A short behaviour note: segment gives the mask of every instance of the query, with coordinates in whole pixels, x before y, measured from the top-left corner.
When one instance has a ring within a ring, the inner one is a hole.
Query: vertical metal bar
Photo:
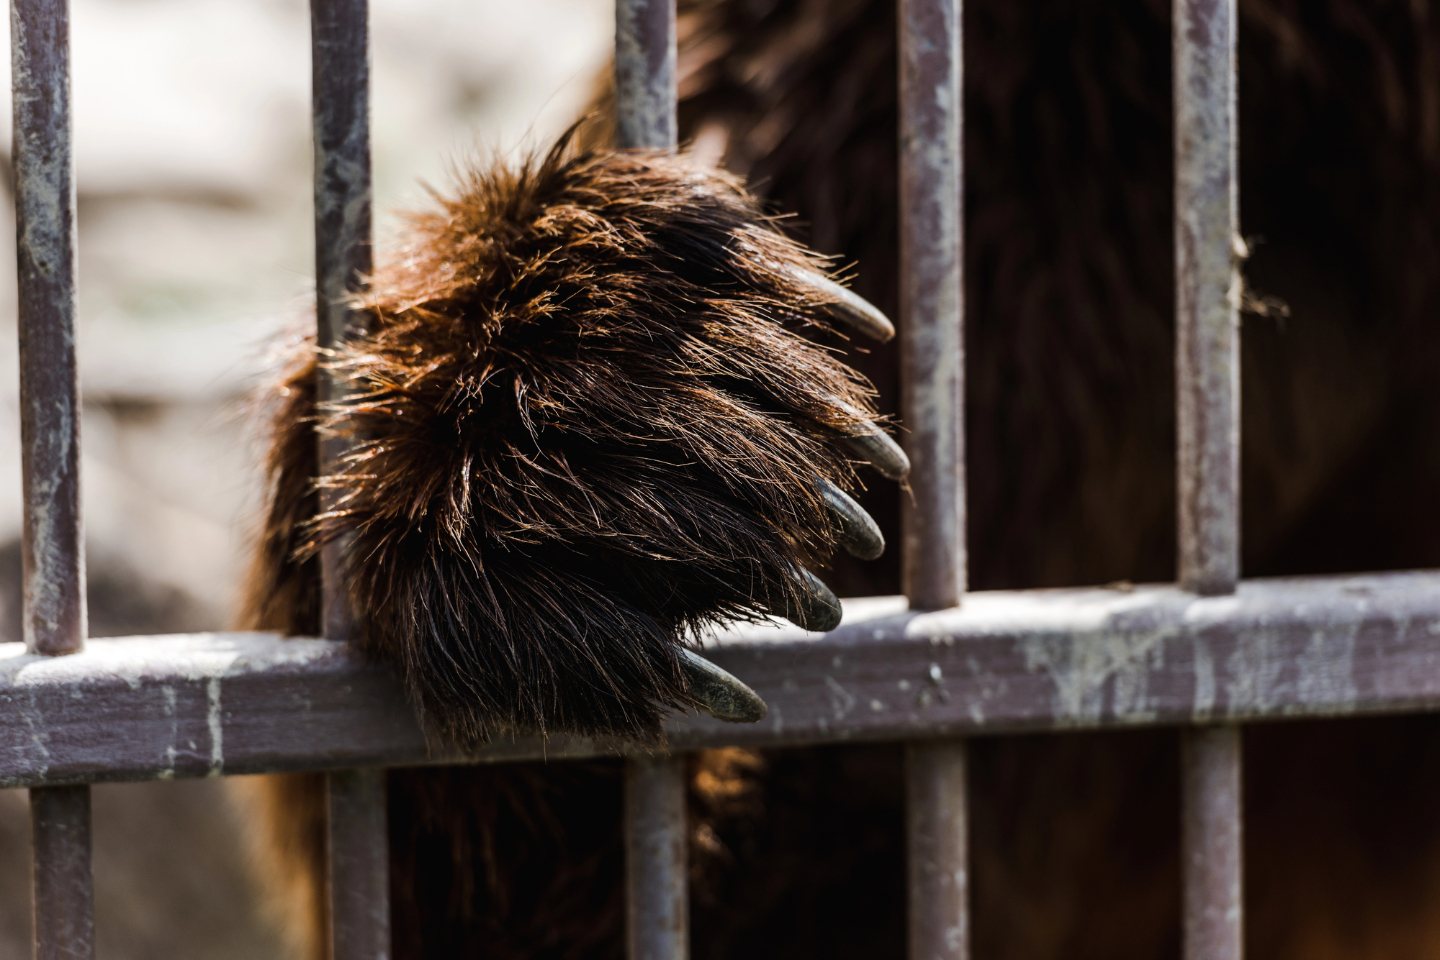
[[[315,192],[316,277],[318,345],[325,350],[364,330],[365,316],[351,308],[349,300],[372,269],[372,212],[369,101],[368,0],[311,0]],[[336,639],[352,636],[351,614],[342,581],[342,543],[331,543],[322,555],[324,635]],[[333,472],[345,451],[342,438],[321,439],[321,473]],[[346,389],[322,372],[319,385],[321,402],[341,399]],[[322,505],[326,510],[334,504],[327,490]]]
[[[616,86],[616,146],[621,149],[644,148],[663,149],[676,147],[678,132],[676,101],[676,17],[674,0],[616,0],[615,82]]]
[[[686,806],[683,757],[631,758],[626,765],[624,809],[626,856],[628,958],[632,960],[684,960],[689,956]]]
[[[899,7],[900,62],[901,344],[903,421],[907,430],[911,496],[902,499],[904,589],[914,609],[939,609],[957,605],[966,586],[965,487],[963,434],[962,87],[961,0],[901,0]]]
[[[913,609],[939,609],[959,605],[967,583],[963,414],[963,60],[961,0],[899,0],[900,103],[901,317],[902,415],[908,434],[911,496],[903,499],[903,587]],[[968,960],[969,929],[965,743],[951,740],[906,745],[908,952],[909,960]]]
[[[12,0],[13,150],[16,208],[24,521],[23,545],[24,635],[29,652],[54,655],[76,652],[83,647],[86,630],[83,530],[80,497],[80,405],[74,338],[76,290],[75,190],[71,154],[68,3],[64,0]]]
[[[386,789],[385,772],[379,768],[333,772],[327,778],[328,808],[328,883],[332,905],[330,939],[335,958],[388,958],[390,954],[389,867]]]
[[[1238,256],[1244,253],[1238,234],[1236,0],[1174,0],[1172,23],[1175,139],[1175,217],[1177,369],[1179,582],[1184,589],[1209,596],[1234,592],[1239,576],[1239,409]],[[1235,725],[1189,730],[1182,735],[1182,836],[1184,899],[1184,956],[1189,960],[1240,960],[1243,953],[1241,758],[1241,732]]]
[[[964,741],[910,742],[906,747],[908,931],[908,960],[969,960],[968,862],[966,788],[966,751]]]
[[[33,841],[32,862],[34,898],[33,905],[34,957],[38,960],[92,960],[94,953],[93,890],[91,864],[91,814],[89,785],[39,788],[30,790]]]
[[[1175,133],[1175,211],[1179,533],[1179,580],[1183,588],[1204,594],[1232,593],[1239,575],[1239,479],[1238,218],[1238,179],[1236,173],[1236,0],[1176,0],[1172,11]]]
[[[688,837],[686,832],[684,758],[679,756],[659,758],[635,757],[627,761],[625,779],[624,830],[626,841],[627,948],[629,960],[687,960],[689,953],[688,930]],[[676,17],[674,0],[617,0],[615,62],[616,100],[616,147],[623,149],[675,149],[677,140],[676,97]]]
[[[16,210],[24,532],[22,555],[24,603],[23,630],[28,652],[58,656],[82,650],[87,632],[84,549],[80,478],[80,403],[74,336],[76,293],[76,201],[71,144],[68,2],[64,0],[11,0],[14,195]],[[39,960],[88,960],[94,956],[94,935],[89,786],[38,788],[31,791],[34,956]]]
[[[351,308],[350,300],[372,270],[372,208],[369,98],[368,0],[312,0],[312,101],[314,131],[317,334],[321,349],[332,348],[365,329],[365,315]],[[384,771],[351,770],[328,774],[328,866],[331,954],[337,960],[383,960],[390,956],[389,862]],[[356,631],[343,579],[344,542],[331,542],[321,554],[324,636],[335,639],[351,639]],[[344,438],[324,437],[319,440],[321,474],[335,472],[345,452]],[[342,399],[347,388],[322,371],[318,389],[322,402]],[[332,491],[322,491],[322,510],[335,506]]]
[[[1184,957],[1188,960],[1239,960],[1243,955],[1242,891],[1242,861],[1241,732],[1235,725],[1187,730],[1182,742],[1182,844],[1184,903]]]

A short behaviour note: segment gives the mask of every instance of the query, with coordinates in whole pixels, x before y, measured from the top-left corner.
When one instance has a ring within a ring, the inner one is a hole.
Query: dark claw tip
[[[680,647],[678,651],[681,666],[689,683],[690,693],[709,714],[722,721],[742,723],[753,723],[764,719],[768,711],[767,705],[751,688],[729,673],[686,648]]]
[[[855,421],[848,432],[840,433],[836,440],[856,457],[868,463],[884,476],[890,479],[899,480],[904,478],[911,468],[908,457],[898,443],[873,422],[865,412],[836,397],[831,397],[829,402]]]
[[[839,544],[850,554],[863,560],[874,560],[881,556],[886,548],[882,533],[873,518],[853,499],[837,487],[822,478],[817,478],[819,489],[834,522]]]
[[[799,573],[801,589],[800,596],[784,606],[783,616],[798,626],[813,632],[827,632],[839,626],[843,612],[840,602],[831,590],[810,571],[801,569]]]

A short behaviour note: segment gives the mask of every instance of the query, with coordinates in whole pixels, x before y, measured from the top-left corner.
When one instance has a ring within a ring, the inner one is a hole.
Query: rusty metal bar
[[[94,960],[94,938],[90,789],[88,785],[77,785],[31,789],[34,958],[38,960]]]
[[[966,586],[965,495],[962,400],[963,365],[961,23],[961,0],[900,0],[900,146],[901,272],[900,325],[902,377],[902,410],[907,450],[912,466],[909,476],[911,495],[902,499],[904,589],[914,609],[940,609],[958,604]]]
[[[327,778],[328,810],[328,881],[332,906],[330,939],[335,957],[388,957],[391,944],[388,875],[386,776],[382,769],[371,768],[333,772]]]
[[[314,134],[317,343],[325,351],[364,331],[367,317],[350,302],[373,269],[371,160],[369,118],[368,0],[312,0],[312,101]],[[328,775],[328,874],[330,881],[330,945],[334,960],[376,960],[390,956],[388,836],[383,771],[373,769],[336,771]],[[344,541],[331,541],[321,554],[324,635],[334,639],[350,639],[356,633],[343,575]],[[346,450],[346,438],[321,436],[319,464],[322,475],[335,473]],[[348,388],[323,372],[319,382],[321,402],[342,400]],[[322,510],[336,507],[334,491],[322,489]]]
[[[966,776],[966,747],[960,740],[915,742],[906,744],[908,927],[908,960],[969,960],[969,929]]]
[[[1184,956],[1189,960],[1241,960],[1243,953],[1242,814],[1241,731],[1236,725],[1195,728],[1184,733],[1182,745],[1182,848],[1184,900]]]
[[[1238,178],[1236,170],[1236,0],[1175,0],[1173,12],[1173,50],[1175,146],[1175,218],[1179,535],[1179,583],[1202,595],[1232,592],[1239,576],[1239,415],[1238,256],[1244,249],[1238,238]]]
[[[23,544],[24,638],[30,651],[57,656],[82,649],[86,632],[83,531],[80,480],[80,406],[74,338],[76,291],[75,193],[71,149],[68,3],[64,0],[12,0],[11,9],[15,181],[24,520]]]
[[[675,149],[678,133],[676,106],[676,17],[674,0],[616,0],[615,80],[616,90],[616,146],[621,149],[642,148]]]
[[[685,827],[685,785],[683,756],[633,757],[626,762],[624,820],[626,843],[627,954],[630,960],[686,960],[689,954],[688,927],[687,833]],[[676,13],[674,0],[617,0],[615,53],[616,113],[616,148],[675,150],[678,132],[676,105]]]
[[[689,957],[688,928],[688,838],[686,828],[685,762],[682,756],[633,757],[626,764],[624,807],[626,859],[628,957],[632,960],[684,960]]]

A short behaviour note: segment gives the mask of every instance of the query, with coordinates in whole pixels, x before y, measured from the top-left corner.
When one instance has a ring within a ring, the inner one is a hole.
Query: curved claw
[[[881,342],[887,342],[895,336],[895,328],[889,319],[875,306],[845,287],[815,271],[797,270],[797,276],[801,282],[815,289],[824,298],[827,307],[833,318],[859,333]]]
[[[842,547],[853,556],[866,560],[874,560],[881,556],[886,548],[882,533],[873,518],[852,498],[837,487],[822,478],[817,478],[818,487],[837,529],[837,540]]]
[[[870,421],[865,412],[838,398],[832,397],[829,402],[857,421],[849,433],[832,433],[836,440],[857,458],[867,462],[885,477],[895,480],[903,479],[910,471],[910,461],[900,445],[878,425]]]
[[[885,477],[895,480],[903,479],[910,471],[910,462],[903,450],[891,437],[878,427],[872,426],[867,432],[841,435],[837,441],[859,459],[866,461]]]
[[[766,602],[766,608],[806,630],[816,632],[827,632],[836,628],[840,623],[843,611],[839,600],[827,586],[808,570],[801,569],[797,571],[800,588],[798,597],[788,592],[781,598]]]
[[[681,666],[689,683],[690,693],[709,714],[722,721],[742,723],[753,723],[764,719],[768,711],[767,704],[750,687],[728,672],[687,649],[679,646],[678,651]]]

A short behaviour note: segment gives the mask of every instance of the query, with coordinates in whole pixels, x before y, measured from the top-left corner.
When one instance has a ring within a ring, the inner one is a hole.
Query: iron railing
[[[965,734],[1143,724],[1183,725],[1184,952],[1188,960],[1237,960],[1242,955],[1240,721],[1402,711],[1440,707],[1440,573],[1239,581],[1235,0],[1175,0],[1174,49],[1180,584],[1168,586],[978,593],[966,596],[962,414],[961,20],[959,0],[901,0],[902,365],[913,497],[904,514],[905,597],[849,601],[845,625],[823,637],[784,627],[743,627],[718,638],[707,653],[769,701],[770,717],[751,727],[680,715],[666,723],[668,754],[631,756],[625,783],[630,956],[639,960],[679,960],[687,955],[683,752],[704,747],[882,740],[907,742],[909,955],[915,960],[968,957]],[[25,648],[0,651],[0,785],[32,788],[36,956],[93,957],[88,783],[296,770],[329,770],[329,877],[335,958],[369,960],[390,954],[383,767],[586,757],[616,749],[581,739],[516,737],[464,756],[428,746],[395,679],[346,648],[349,623],[325,555],[325,640],[233,633],[86,642],[79,481],[79,404],[74,351],[74,183],[69,151],[68,20],[65,0],[12,0],[25,517]],[[322,344],[355,329],[344,297],[371,262],[366,0],[312,0],[318,316]],[[620,147],[675,147],[675,18],[673,0],[621,0],[617,5],[617,128]]]

